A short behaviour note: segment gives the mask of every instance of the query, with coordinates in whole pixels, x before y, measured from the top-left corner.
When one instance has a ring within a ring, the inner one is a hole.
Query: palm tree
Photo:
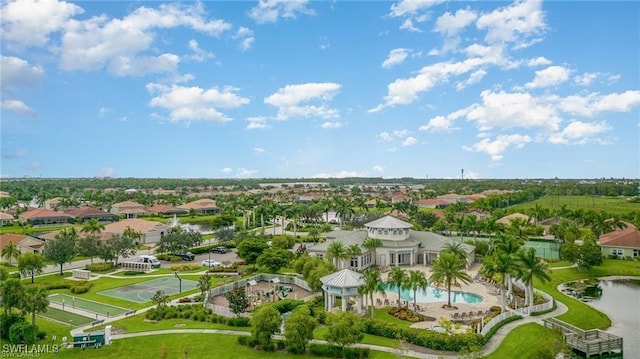
[[[406,272],[399,267],[396,266],[391,268],[391,270],[388,275],[387,282],[389,284],[396,287],[398,295],[398,301],[397,299],[398,306],[398,310],[402,309],[401,308],[401,289],[406,288],[406,280],[407,276]]]
[[[359,293],[366,296],[365,297],[367,301],[366,305],[370,308],[371,318],[373,321],[375,311],[374,309],[373,294],[377,292],[380,293],[385,294],[384,288],[381,280],[380,271],[376,268],[371,267],[363,272],[363,277],[364,283],[359,289]],[[369,299],[371,304],[369,305]]]
[[[81,232],[86,233],[90,235],[96,235],[100,233],[101,231],[105,229],[105,225],[100,223],[97,219],[93,218],[87,221],[83,226]]]
[[[446,252],[440,253],[439,257],[432,262],[432,274],[430,278],[431,282],[440,284],[446,286],[448,294],[448,302],[447,306],[451,308],[451,285],[458,280],[466,284],[470,283],[472,280],[471,278],[465,269],[465,261],[459,257],[451,253]]]
[[[0,257],[4,257],[7,258],[8,262],[8,266],[12,266],[12,258],[16,259],[20,256],[20,252],[16,245],[13,242],[9,241],[5,246],[0,253]]]
[[[322,211],[322,212],[326,214],[326,223],[330,222],[329,221],[329,212],[333,207],[334,203],[331,198],[327,197],[321,199],[319,203],[319,207]]]
[[[362,255],[362,250],[360,246],[356,244],[353,244],[346,248],[348,258],[356,258]]]
[[[341,261],[349,257],[347,249],[341,241],[334,241],[328,245],[326,253],[327,259],[331,260],[336,267],[336,268],[340,269],[341,266],[339,265]]]
[[[514,218],[509,221],[508,231],[512,234],[523,244],[528,240],[528,236],[526,230],[530,225],[529,220],[522,218]]]
[[[362,247],[368,251],[372,251],[373,253],[373,263],[375,266],[376,262],[376,249],[382,247],[383,245],[380,239],[374,238],[366,238],[362,244]]]
[[[527,287],[528,298],[525,298],[525,300],[531,308],[533,305],[534,294],[533,289],[533,281],[535,277],[544,283],[550,280],[550,272],[547,263],[536,256],[536,252],[534,248],[529,248],[527,249],[521,249],[517,254],[516,260],[517,262],[518,277]]]
[[[495,245],[494,249],[498,252],[507,254],[513,259],[515,255],[520,249],[522,247],[522,243],[518,239],[511,235],[505,233],[501,233],[494,241]],[[506,274],[506,284],[508,288],[508,294],[511,295],[512,291],[512,286],[511,275],[512,271]]]
[[[497,252],[489,256],[484,258],[481,270],[487,277],[491,278],[498,274],[500,277],[501,313],[505,311],[505,295],[504,291],[505,287],[505,283],[509,277],[510,274],[514,272],[515,264],[514,255],[503,252]]]
[[[334,202],[336,206],[336,213],[340,219],[340,228],[342,228],[343,223],[350,218],[355,214],[355,212],[351,205],[350,201],[341,197],[335,197]]]
[[[309,237],[310,235],[315,245],[318,241],[320,233],[320,229],[317,227],[313,227],[308,230],[308,235]]]
[[[462,259],[466,260],[467,256],[467,253],[461,242],[447,242],[443,247],[441,251],[441,253],[446,252],[454,254]]]
[[[32,317],[32,325],[35,326],[36,322],[35,323],[37,313],[46,312],[49,305],[48,294],[47,290],[43,287],[38,285],[31,285],[26,288],[23,295],[21,306],[21,310],[25,313],[31,313]]]
[[[417,270],[410,270],[407,277],[406,282],[406,286],[413,291],[414,311],[417,312],[417,291],[420,290],[425,291],[428,287],[428,281],[423,271]]]

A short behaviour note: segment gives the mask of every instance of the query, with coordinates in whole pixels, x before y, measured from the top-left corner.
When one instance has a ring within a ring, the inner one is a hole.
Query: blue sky
[[[2,2],[1,173],[2,177],[238,177],[342,177],[346,176],[459,178],[461,169],[471,178],[550,178],[640,177],[640,2],[517,1],[513,2],[412,1],[330,2],[264,0],[231,2],[79,2],[23,0]]]

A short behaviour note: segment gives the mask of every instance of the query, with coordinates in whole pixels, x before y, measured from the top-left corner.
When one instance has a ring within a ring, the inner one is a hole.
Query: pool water
[[[417,303],[447,302],[447,291],[437,288],[429,286],[426,290],[418,290],[416,293],[417,299]],[[458,291],[451,291],[451,303],[465,303],[470,304],[479,303],[483,301],[482,297],[474,293]],[[402,300],[413,302],[413,290],[401,289],[400,294]],[[397,294],[397,289],[394,285],[384,284],[384,291],[388,293]]]

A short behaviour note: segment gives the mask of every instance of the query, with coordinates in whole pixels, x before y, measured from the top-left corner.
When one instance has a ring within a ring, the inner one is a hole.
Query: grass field
[[[124,313],[128,311],[127,309],[117,307],[77,297],[64,294],[56,294],[49,297],[49,301],[58,304],[64,304],[67,306],[95,313],[106,316],[116,316]]]
[[[218,329],[240,331],[250,331],[251,327],[233,327],[219,323],[203,322],[186,319],[177,318],[171,319],[165,319],[155,322],[145,321],[145,314],[141,313],[133,316],[115,321],[110,323],[114,328],[122,329],[126,333],[142,332],[147,331],[173,329],[179,328],[184,329]],[[103,330],[107,324],[103,324],[90,330]]]
[[[626,198],[610,197],[576,196],[544,196],[534,201],[510,206],[509,209],[522,212],[532,208],[537,204],[545,208],[554,209],[559,209],[563,204],[568,209],[572,210],[581,209],[585,210],[604,211],[613,214],[619,214],[627,213],[633,210],[638,210],[640,206],[638,203],[631,203]]]
[[[79,326],[91,323],[96,320],[93,318],[87,317],[52,307],[48,307],[46,313],[39,313],[40,316],[54,320],[58,322],[65,323],[72,326]]]
[[[550,352],[546,357],[544,354],[549,352],[549,350],[558,348],[562,341],[561,336],[546,328],[536,323],[530,323],[518,327],[510,332],[498,349],[488,356],[488,359],[508,359],[515,358],[522,359],[553,358]]]

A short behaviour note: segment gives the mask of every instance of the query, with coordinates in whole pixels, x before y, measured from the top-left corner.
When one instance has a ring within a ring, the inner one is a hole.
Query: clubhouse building
[[[324,257],[330,244],[335,241],[341,242],[347,248],[353,245],[358,245],[362,250],[362,254],[350,258],[342,263],[338,268],[349,268],[355,270],[362,270],[373,265],[377,265],[381,267],[398,266],[412,266],[418,264],[426,266],[436,259],[448,243],[460,243],[467,254],[467,267],[473,263],[475,258],[475,247],[457,240],[431,232],[416,231],[411,230],[412,224],[403,221],[391,216],[386,216],[363,225],[367,229],[358,231],[333,231],[326,234],[326,241],[308,249],[309,253],[320,257]],[[382,247],[370,250],[362,248],[362,244],[369,238],[380,239]]]

